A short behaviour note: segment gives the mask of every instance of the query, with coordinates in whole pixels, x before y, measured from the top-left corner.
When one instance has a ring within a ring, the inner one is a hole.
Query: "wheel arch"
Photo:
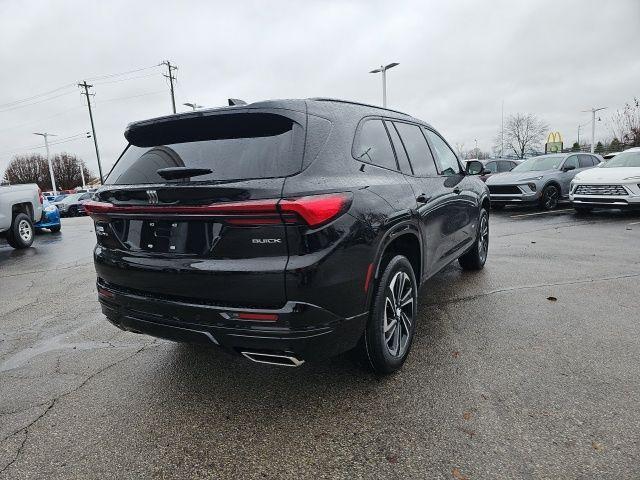
[[[423,253],[424,251],[422,238],[419,227],[410,221],[402,224],[398,225],[386,232],[380,243],[373,264],[372,262],[373,269],[371,283],[372,287],[378,281],[385,266],[383,261],[388,257],[390,253],[397,253],[405,256],[412,265],[418,286],[421,284],[421,280],[423,276]],[[369,288],[367,292],[367,307],[370,308],[373,296],[374,288]]]
[[[17,214],[23,213],[27,215],[34,223],[35,221],[33,207],[30,202],[22,202],[24,203],[19,203],[12,205],[12,219],[16,217]]]

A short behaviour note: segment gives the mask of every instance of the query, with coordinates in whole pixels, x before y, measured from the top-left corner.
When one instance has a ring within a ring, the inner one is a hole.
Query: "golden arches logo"
[[[547,138],[547,143],[562,143],[562,138],[559,132],[555,131],[557,132],[550,132]]]

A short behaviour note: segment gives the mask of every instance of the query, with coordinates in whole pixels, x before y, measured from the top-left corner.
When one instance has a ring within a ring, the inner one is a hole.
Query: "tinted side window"
[[[397,166],[387,132],[381,120],[377,119],[372,119],[364,122],[360,131],[354,153],[354,156],[359,160],[387,168],[396,170]]]
[[[460,173],[460,167],[454,152],[449,147],[443,139],[437,134],[431,131],[432,130],[424,130],[434,148],[437,159],[442,175],[454,175]]]
[[[509,172],[513,167],[512,163],[507,161],[499,161],[498,164],[498,172]]]
[[[485,171],[489,171],[492,173],[496,173],[497,171],[497,162],[488,162],[485,166]]]
[[[594,165],[593,157],[589,155],[578,155],[580,168],[584,168],[591,167]]]
[[[393,122],[399,133],[410,159],[415,175],[422,176],[433,176],[438,175],[433,157],[427,142],[419,126],[398,122]]]
[[[391,122],[385,121],[385,125],[391,138],[392,142],[396,155],[397,160],[401,171],[406,174],[413,175],[413,171],[410,164],[407,154],[400,138],[396,130]]]
[[[563,166],[564,167],[571,166],[575,166],[573,167],[578,168],[578,158],[576,155],[572,155],[566,160]]]

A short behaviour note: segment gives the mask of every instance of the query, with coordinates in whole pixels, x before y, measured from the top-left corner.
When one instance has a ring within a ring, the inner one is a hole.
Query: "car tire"
[[[19,213],[14,218],[7,234],[7,241],[12,248],[19,249],[24,249],[30,247],[33,243],[35,231],[31,218],[27,215],[23,213]]]
[[[78,210],[76,206],[70,206],[68,210],[68,216],[70,217],[74,217],[78,216]]]
[[[55,226],[49,227],[50,232],[55,233],[57,233],[61,231],[61,225],[59,225]]]
[[[406,257],[401,255],[385,258],[382,264],[384,269],[379,281],[376,285],[372,305],[371,313],[360,343],[360,348],[363,352],[369,367],[377,374],[390,374],[400,369],[408,355],[410,350],[415,331],[417,306],[417,284],[412,265]],[[404,305],[399,304],[398,297],[404,300]]]
[[[577,215],[585,215],[591,213],[592,209],[591,207],[580,207],[574,206],[574,209]]]
[[[548,185],[543,189],[540,201],[540,208],[543,210],[552,210],[557,207],[560,194],[559,188],[555,185],[551,184],[552,185]]]
[[[458,261],[463,270],[481,270],[485,265],[488,253],[489,239],[489,216],[487,210],[483,208],[480,211],[477,236],[475,241],[471,249],[461,256]]]

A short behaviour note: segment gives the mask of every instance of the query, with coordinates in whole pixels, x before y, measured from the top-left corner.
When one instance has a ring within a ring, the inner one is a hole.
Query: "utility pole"
[[[386,71],[389,69],[399,65],[399,63],[391,63],[385,66],[382,66],[369,72],[370,73],[382,73],[382,79],[383,101],[383,106],[385,109],[387,105],[386,84]]]
[[[500,157],[503,158],[504,154],[503,155],[504,149],[504,100],[502,100],[501,117],[501,148]]]
[[[179,68],[171,64],[169,60],[164,60],[166,61],[161,62],[161,65],[165,65],[167,67],[168,75],[163,74],[163,76],[169,79],[170,85],[170,89],[172,105],[172,109],[174,114],[176,113],[176,109],[174,91],[174,83],[173,83],[176,78],[172,73]]]
[[[48,136],[56,136],[55,134],[47,133],[33,133],[36,135],[43,136],[46,150],[46,154],[52,186],[53,191],[55,196],[57,193],[57,189],[54,176],[52,165],[50,157],[50,153],[48,141]]]
[[[89,85],[86,81],[82,81],[84,82],[77,85],[85,90],[81,93],[86,96],[92,131],[96,154],[99,172],[100,182],[102,184],[104,180],[102,171],[99,151],[97,138],[93,118],[91,105],[90,96],[89,89],[93,87],[93,85]]]
[[[608,107],[600,107],[598,108],[592,108],[588,110],[583,111],[583,113],[591,112],[592,114],[592,126],[591,147],[591,153],[594,153],[595,145],[595,125],[596,117],[595,115],[597,111],[603,110],[607,108]]]

